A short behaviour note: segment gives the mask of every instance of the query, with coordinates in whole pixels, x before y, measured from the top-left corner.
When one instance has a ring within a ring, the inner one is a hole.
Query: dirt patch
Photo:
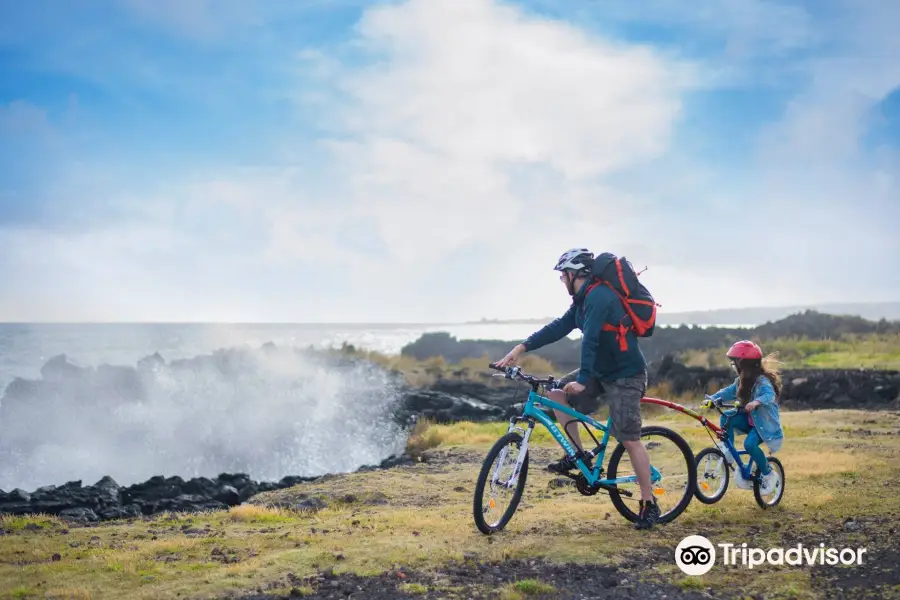
[[[402,598],[474,598],[478,599],[503,598],[505,592],[513,597],[537,597],[567,599],[600,598],[621,600],[634,599],[698,600],[712,598],[713,594],[699,590],[687,590],[654,577],[652,570],[641,564],[624,564],[618,567],[592,564],[554,564],[538,560],[511,560],[499,563],[450,563],[439,570],[426,572],[399,569],[368,577],[346,574],[334,575],[330,571],[302,579],[290,574],[281,582],[270,584],[270,588],[290,588],[290,592],[280,596],[260,593],[239,598],[243,600],[262,600],[304,598],[328,599],[347,598],[385,599]],[[647,576],[638,581],[636,573]]]
[[[437,467],[453,465],[464,465],[481,464],[488,451],[482,451],[466,448],[450,448],[448,449],[434,449],[426,451],[423,457],[430,467]]]
[[[477,450],[465,448],[450,448],[446,450],[440,449],[434,449],[425,452],[423,458],[430,468],[454,465],[461,466],[481,465],[487,455],[488,450]],[[542,469],[547,464],[555,461],[562,457],[563,453],[562,449],[558,447],[549,448],[530,444],[529,449],[529,461]]]
[[[838,600],[849,599],[900,598],[900,546],[897,542],[897,536],[900,532],[900,515],[891,515],[890,517],[848,518],[841,523],[834,523],[827,529],[832,533],[824,541],[829,548],[865,548],[866,552],[860,565],[817,565],[810,567],[812,584],[815,590],[821,593],[823,598]]]

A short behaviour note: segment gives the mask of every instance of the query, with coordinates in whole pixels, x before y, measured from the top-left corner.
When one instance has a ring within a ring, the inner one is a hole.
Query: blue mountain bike
[[[557,403],[539,393],[539,388],[552,389],[559,387],[552,376],[542,379],[523,373],[519,367],[500,368],[491,363],[491,369],[503,371],[505,378],[527,383],[531,387],[521,414],[511,417],[507,433],[495,443],[485,458],[477,480],[474,496],[474,520],[479,530],[487,535],[500,531],[507,525],[519,505],[527,478],[529,461],[529,440],[537,422],[546,427],[567,455],[575,459],[577,473],[568,473],[581,495],[592,496],[603,490],[609,496],[617,511],[629,521],[634,522],[638,516],[641,493],[636,474],[630,466],[630,457],[621,442],[612,451],[605,474],[603,464],[610,436],[611,416],[604,424],[565,405]],[[695,495],[697,471],[693,452],[685,440],[672,430],[657,426],[648,426],[641,429],[641,440],[650,457],[651,490],[660,508],[660,523],[670,523],[685,510]],[[596,446],[583,452],[576,450],[569,429],[572,425],[584,427]],[[544,408],[558,410],[572,417],[565,435]],[[590,428],[603,432],[599,442]],[[503,502],[503,496],[510,496],[508,503]]]

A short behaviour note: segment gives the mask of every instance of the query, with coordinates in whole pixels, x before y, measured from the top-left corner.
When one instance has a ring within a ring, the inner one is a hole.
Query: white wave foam
[[[58,375],[60,369],[46,369],[43,381],[9,386],[0,406],[0,489],[28,488],[80,479],[90,484],[108,474],[124,486],[156,475],[213,476],[223,472],[245,472],[257,480],[276,480],[288,475],[306,476],[352,471],[366,464],[374,464],[403,449],[406,434],[390,415],[401,394],[398,380],[382,369],[370,364],[335,360],[309,352],[271,348],[267,351],[229,350],[169,364],[147,360],[134,369],[84,369],[72,375]]]

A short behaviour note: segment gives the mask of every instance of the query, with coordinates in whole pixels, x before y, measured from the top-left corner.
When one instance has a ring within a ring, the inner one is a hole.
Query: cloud
[[[529,227],[534,207],[555,208],[542,218],[555,222],[580,203],[602,201],[602,194],[590,200],[588,190],[599,189],[598,177],[659,155],[667,149],[672,129],[681,112],[680,92],[693,82],[689,66],[667,60],[650,49],[603,41],[567,24],[531,15],[510,5],[484,1],[453,2],[429,0],[370,9],[359,24],[355,47],[364,49],[368,58],[361,67],[349,62],[330,74],[338,84],[332,90],[338,106],[334,132],[342,139],[329,147],[348,175],[345,182],[355,213],[370,216],[397,265],[430,267],[451,252],[479,241],[497,249],[515,241],[521,227]],[[538,195],[516,187],[519,181],[528,177],[553,181]]]
[[[355,100],[344,119],[352,132],[378,138],[402,138],[455,159],[477,163],[528,162],[543,163],[570,177],[604,174],[629,162],[657,155],[666,147],[668,134],[680,107],[677,91],[687,82],[678,65],[662,59],[651,48],[605,42],[571,26],[528,15],[512,6],[485,1],[454,2],[417,0],[401,6],[382,7],[368,12],[359,26],[363,46],[384,60],[351,73],[342,84]]]

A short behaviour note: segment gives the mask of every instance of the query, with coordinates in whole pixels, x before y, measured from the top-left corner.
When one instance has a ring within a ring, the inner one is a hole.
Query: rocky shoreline
[[[259,493],[288,488],[303,482],[312,482],[327,476],[307,477],[287,476],[276,482],[258,482],[251,479],[246,473],[222,474],[213,479],[202,477],[185,480],[178,476],[155,476],[144,482],[125,487],[118,484],[110,477],[106,476],[93,485],[83,486],[81,481],[72,481],[59,486],[48,485],[29,492],[19,489],[8,492],[0,491],[0,514],[20,515],[45,514],[57,516],[68,522],[86,524],[119,519],[148,517],[165,512],[194,512],[227,509],[241,504]],[[412,459],[403,455],[394,455],[375,465],[362,467],[358,471],[376,470],[411,463]],[[292,509],[301,510],[317,508],[315,498],[298,502]]]

